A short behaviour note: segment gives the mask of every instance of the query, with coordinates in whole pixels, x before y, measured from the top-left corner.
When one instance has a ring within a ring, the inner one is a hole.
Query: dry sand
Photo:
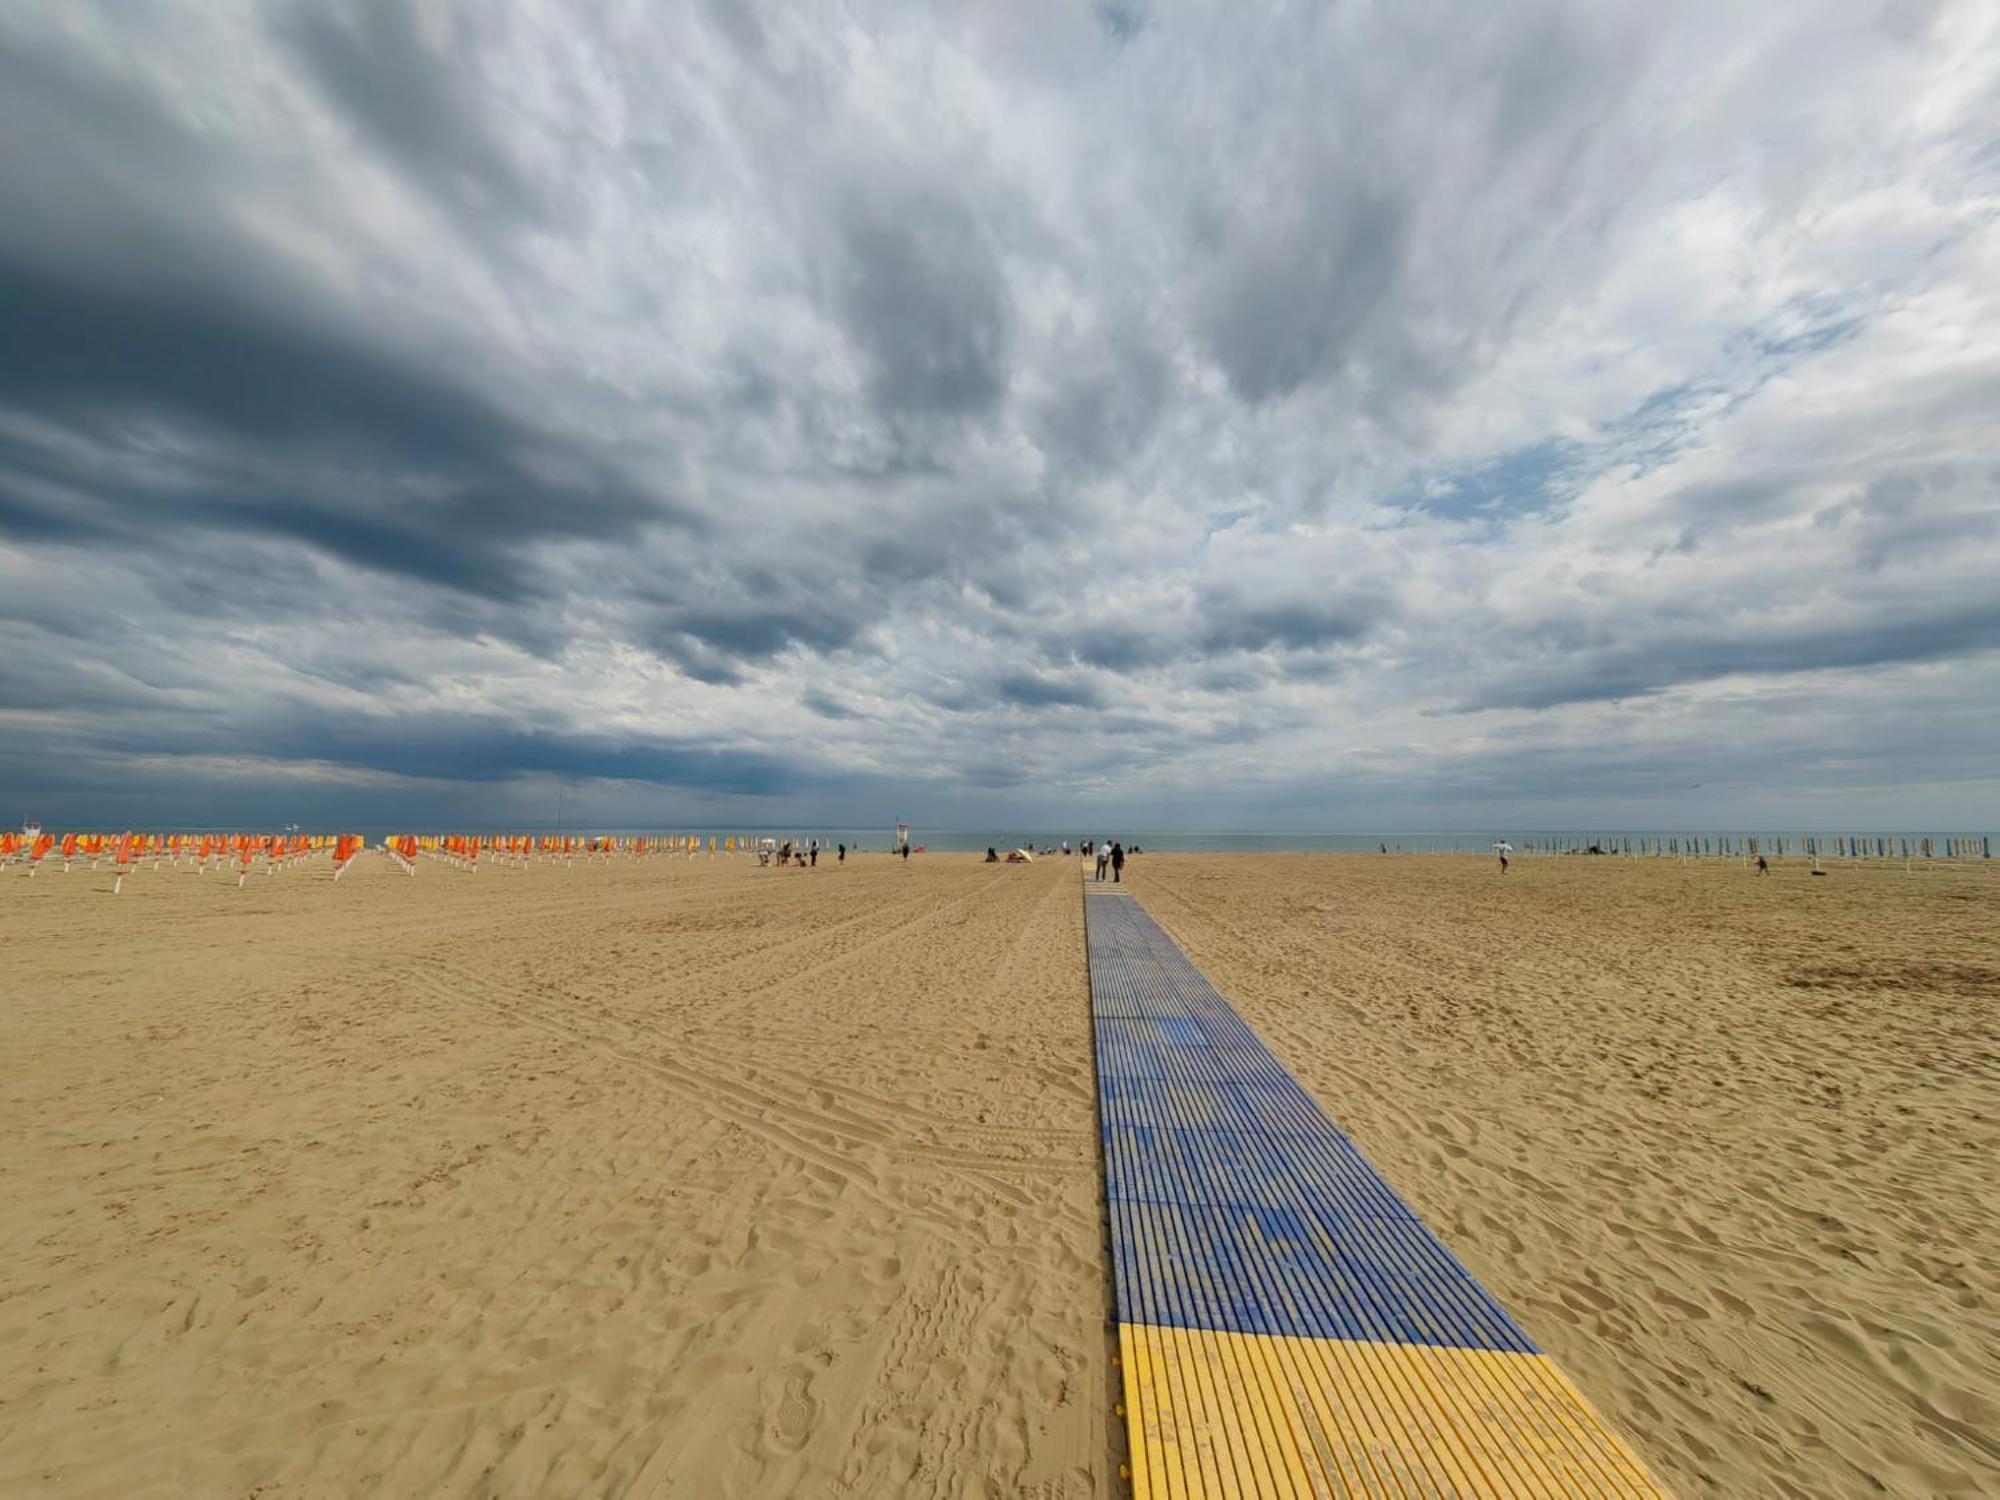
[[[0,875],[0,946],[9,964],[0,1043],[0,1495],[461,1496],[1095,1495],[1116,1462],[1080,902],[1070,865],[988,869],[968,858],[874,856],[798,874],[719,856],[458,873],[425,862],[410,880],[371,855],[335,888],[326,864],[249,880],[142,869],[113,900],[109,874]]]
[[[1081,920],[1072,864],[990,869],[963,855],[791,874],[721,857],[400,876],[372,856],[335,889],[325,866],[250,881],[143,869],[114,901],[108,874],[0,876],[0,942],[10,977],[0,1018],[0,1495],[1076,1496],[1118,1493]],[[1735,866],[1523,857],[1508,877],[1471,858],[1143,856],[1128,871],[1148,905],[1384,1169],[1684,1496],[2000,1495],[2000,1201],[1996,1201],[2000,870],[1783,869],[1762,882]]]
[[[1138,895],[1360,1145],[1683,1497],[1997,1496],[2000,1481],[2000,868],[1844,867],[1814,879],[1794,862],[1761,880],[1734,864],[1520,857],[1504,880],[1485,858],[1143,856],[1127,869]]]

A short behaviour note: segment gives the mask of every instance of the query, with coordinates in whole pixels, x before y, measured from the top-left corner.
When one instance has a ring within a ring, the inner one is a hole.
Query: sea
[[[1154,831],[1112,828],[1072,831],[1037,828],[939,828],[911,825],[909,843],[939,852],[1059,848],[1066,839],[1073,850],[1084,840],[1117,839],[1129,849],[1157,852],[1269,853],[1490,853],[1497,842],[1509,842],[1517,852],[1583,850],[1595,846],[1608,851],[1686,848],[1739,851],[1753,846],[1768,853],[1803,853],[1810,838],[1825,853],[1834,853],[1837,840],[1854,840],[1875,853],[1877,841],[1886,841],[1893,855],[1904,841],[1916,849],[1927,838],[1940,858],[1949,839],[1972,845],[1960,852],[1975,858],[2000,841],[2000,835],[1968,831],[1775,830],[1539,829],[1505,828],[1443,832],[1385,832],[1293,833]],[[896,841],[894,827],[822,827],[805,825],[756,828],[667,827],[571,828],[559,831],[570,836],[697,833],[811,841],[868,852],[893,850]],[[558,830],[526,827],[510,831],[541,836]],[[367,831],[371,839],[406,830]]]

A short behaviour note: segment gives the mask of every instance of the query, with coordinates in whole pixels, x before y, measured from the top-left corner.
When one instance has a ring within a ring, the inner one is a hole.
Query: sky
[[[715,827],[885,824],[1293,831],[1515,827],[2000,829],[2000,9],[1986,0],[1236,4],[516,3],[0,1],[0,820],[117,826],[553,824]]]

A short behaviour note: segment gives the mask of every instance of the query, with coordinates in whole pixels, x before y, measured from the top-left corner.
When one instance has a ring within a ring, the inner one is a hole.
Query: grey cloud
[[[2000,603],[1980,603],[1913,618],[1878,618],[1846,626],[1775,624],[1746,613],[1726,631],[1671,634],[1654,633],[1607,650],[1581,652],[1499,672],[1489,686],[1459,705],[1465,711],[1499,708],[1548,709],[1562,705],[1643,696],[1683,684],[1739,674],[1783,674],[1943,660],[2000,648]]]
[[[1235,225],[1209,295],[1203,329],[1210,348],[1243,398],[1254,402],[1288,395],[1321,374],[1340,370],[1357,357],[1357,346],[1369,322],[1381,316],[1408,257],[1409,209],[1399,198],[1358,174],[1326,178],[1301,186],[1302,200],[1284,206],[1288,222],[1278,225],[1250,222]]]
[[[442,12],[444,34],[433,43],[412,8],[395,0],[317,0],[289,11],[281,24],[302,63],[352,126],[449,207],[489,226],[500,220],[546,218],[550,208],[492,127],[493,91],[490,82],[478,77],[477,8]]]
[[[857,711],[826,692],[816,689],[808,689],[800,694],[800,705],[820,717],[832,720],[853,720],[862,717]]]
[[[967,494],[925,475],[883,484],[840,523],[782,526],[750,538],[757,562],[724,561],[702,570],[672,569],[632,580],[626,587],[643,605],[632,613],[645,642],[702,681],[729,684],[744,681],[744,671],[795,650],[817,655],[871,652],[871,634],[900,612],[963,610],[967,593],[984,595],[993,610],[984,627],[995,636],[1009,634],[1008,612],[1036,613],[1049,585],[1033,554],[1073,533],[1080,521],[1048,497],[1008,492]]]
[[[1272,647],[1305,650],[1355,642],[1365,637],[1383,615],[1386,607],[1379,602],[1340,595],[1323,599],[1272,597],[1246,599],[1232,593],[1213,591],[1201,600],[1201,644],[1208,650],[1260,650]]]
[[[221,805],[229,753],[291,777],[311,807],[516,808],[537,779],[628,785],[626,808],[724,798],[832,815],[846,796],[965,809],[1146,804],[1197,821],[1239,805],[1294,813],[1564,793],[1663,795],[1717,698],[1674,690],[1740,672],[1787,696],[1789,723],[1858,723],[1952,679],[1972,738],[1993,737],[1994,393],[1986,103],[1952,84],[1946,22],[1872,47],[1873,2],[1774,0],[1752,28],[1714,11],[1544,0],[1489,18],[1426,0],[1297,10],[1246,27],[1115,0],[1042,24],[941,25],[924,9],[779,13],[727,0],[653,12],[577,9],[552,46],[532,13],[376,0],[226,9],[75,1],[0,18],[0,337],[0,767],[9,787]],[[1967,756],[1868,724],[1871,784],[1966,774]],[[705,742],[611,732],[648,693],[698,704]],[[1333,741],[1360,800],[1307,798]],[[1739,719],[1743,753],[1804,742]],[[812,770],[778,752],[807,731]],[[1625,726],[1592,762],[1600,719]],[[1921,180],[1888,211],[1882,185]]]
[[[730,655],[754,659],[765,659],[797,643],[824,652],[850,644],[858,630],[855,620],[835,611],[819,607],[808,585],[773,583],[767,596],[754,585],[745,588],[743,601],[726,607],[692,607],[669,612],[665,622],[668,628],[686,634]]]
[[[388,716],[334,712],[293,698],[279,703],[247,702],[219,711],[193,710],[158,718],[143,748],[122,739],[115,719],[96,729],[85,724],[72,731],[72,755],[99,759],[143,750],[167,758],[220,754],[268,761],[324,765],[421,780],[498,783],[533,775],[621,780],[735,795],[772,796],[812,783],[810,772],[754,748],[664,736],[650,737],[540,728],[489,715],[448,714],[432,708],[414,708]]]
[[[1149,629],[1117,623],[1091,625],[1078,639],[1066,633],[1053,643],[1058,653],[1070,656],[1084,664],[1122,673],[1163,665],[1185,654],[1186,644],[1162,628]]]
[[[615,779],[749,795],[775,795],[791,788],[802,774],[786,763],[754,751],[676,739],[614,739],[601,735],[540,733],[491,722],[473,723],[441,716],[402,715],[392,724],[374,724],[350,718],[308,721],[289,719],[245,738],[260,753],[280,758],[316,760],[360,767],[405,777],[494,782],[537,772],[566,777]]]
[[[968,207],[939,186],[914,186],[888,195],[865,184],[842,196],[837,210],[840,259],[836,292],[843,326],[868,362],[874,399],[891,415],[970,415],[992,408],[1006,391],[1012,310],[1005,278],[983,227]]]
[[[995,684],[995,694],[1004,702],[1028,708],[1067,707],[1097,708],[1103,705],[1103,696],[1095,685],[1084,680],[1026,673],[1011,673],[1001,677]]]
[[[1171,388],[1171,370],[1164,356],[1135,334],[1113,335],[1108,345],[1079,350],[1076,361],[1069,361],[1060,387],[1039,415],[1038,436],[1041,446],[1073,463],[1094,468],[1117,466],[1129,462],[1155,429]]]
[[[62,453],[0,438],[13,457],[0,520],[22,533],[106,537],[137,545],[167,515],[205,529],[289,537],[363,566],[468,589],[521,590],[533,582],[520,550],[540,538],[631,535],[646,524],[690,524],[688,512],[605,471],[599,461],[541,436],[460,385],[309,328],[260,317],[217,286],[143,292],[69,283],[21,264],[0,263],[0,315],[11,333],[0,353],[0,405],[36,413],[94,443],[100,461],[127,455],[122,471],[65,469]],[[185,425],[192,440],[161,448],[152,429],[163,423]],[[38,503],[26,477],[48,486]]]
[[[0,364],[0,400],[77,419],[98,412],[148,411],[197,419],[241,436],[334,448],[360,437],[391,455],[461,463],[484,454],[493,444],[498,415],[468,394],[400,368],[377,354],[253,314],[222,286],[163,286],[143,292],[100,284],[72,283],[24,264],[0,262],[0,306],[9,334]]]
[[[1220,694],[1239,694],[1251,692],[1265,685],[1270,675],[1266,669],[1254,662],[1238,660],[1227,664],[1216,664],[1205,667],[1195,678],[1196,684],[1208,692]]]
[[[1820,512],[1814,520],[1832,529],[1851,527],[1854,564],[1862,572],[1876,575],[1892,567],[1916,567],[1946,559],[1965,550],[1984,551],[2000,539],[2000,507],[1992,499],[2000,490],[2000,466],[1972,472],[1941,466],[1879,476],[1869,482],[1857,498]]]
[[[1608,129],[1656,52],[1645,23],[1614,9],[1547,2],[1488,19],[1429,5],[1291,12],[1268,29],[1266,65],[1223,84],[1236,108],[1225,119],[1204,121],[1218,147],[1186,141],[1203,165],[1201,192],[1192,200],[1195,290],[1191,316],[1206,349],[1244,400],[1260,404],[1312,391],[1420,442],[1436,405],[1485,369],[1517,324],[1583,289],[1616,213],[1603,206],[1642,183],[1655,151],[1651,141]]]
[[[1144,0],[1095,0],[1093,10],[1104,29],[1121,42],[1129,41],[1143,28],[1147,19],[1148,7]]]

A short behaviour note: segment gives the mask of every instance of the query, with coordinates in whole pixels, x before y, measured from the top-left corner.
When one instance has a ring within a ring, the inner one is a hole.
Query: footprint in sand
[[[803,1448],[811,1434],[819,1413],[819,1404],[810,1393],[811,1374],[797,1373],[786,1377],[774,1410],[766,1425],[767,1436],[773,1446],[786,1453],[795,1453]]]

